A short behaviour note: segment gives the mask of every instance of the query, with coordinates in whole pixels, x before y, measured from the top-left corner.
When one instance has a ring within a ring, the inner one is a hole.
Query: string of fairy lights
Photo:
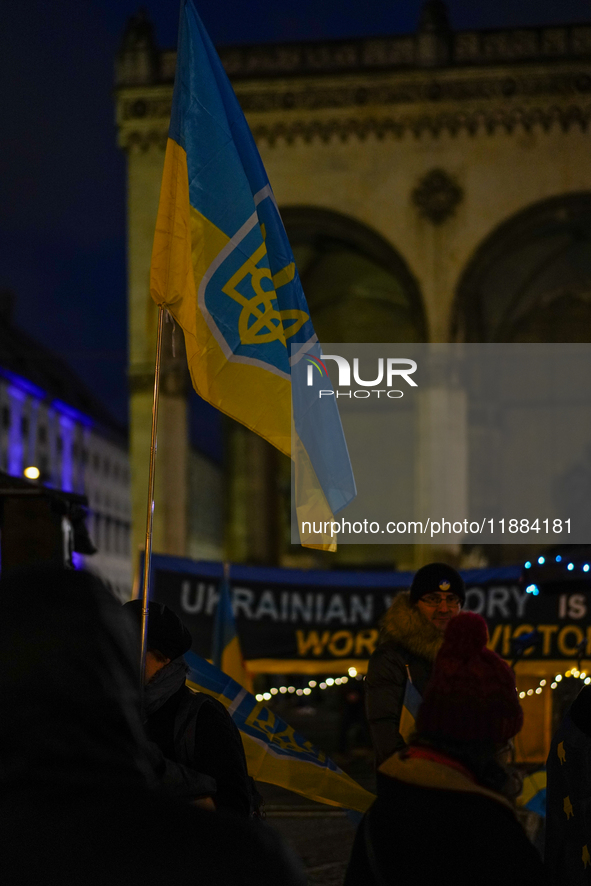
[[[549,684],[549,688],[553,690],[557,688],[559,683],[565,678],[573,678],[582,680],[585,685],[591,684],[591,677],[584,671],[580,671],[575,667],[564,672],[564,674],[556,674],[554,680]],[[526,691],[519,691],[519,699],[536,694],[541,694],[545,688],[548,688],[548,681],[545,679],[541,679],[538,686],[534,689],[531,688]]]
[[[591,564],[586,562],[581,564],[572,561],[567,557],[559,554],[548,558],[542,555],[537,558],[537,564],[540,566],[549,565],[552,561],[557,564],[563,563],[567,572],[572,573],[580,569],[583,573],[588,574],[591,570]],[[550,690],[555,690],[564,678],[573,678],[582,680],[585,685],[591,684],[591,677],[584,671],[580,671],[576,668],[567,669],[563,674],[556,674],[554,679],[549,685]],[[526,691],[520,691],[519,694],[520,699],[537,694],[541,694],[545,688],[549,688],[547,679],[541,679],[538,686],[534,689],[531,688]],[[530,583],[526,585],[526,592],[538,597],[540,591],[538,585],[534,583]],[[524,563],[524,569],[529,571],[532,567],[532,561],[529,560]]]
[[[308,681],[308,685],[303,688],[297,688],[292,685],[285,685],[271,688],[267,692],[256,694],[257,702],[269,701],[280,695],[309,696],[316,687],[321,690],[345,684],[351,679],[362,680],[363,676],[359,674],[355,668],[350,667],[347,675],[334,678],[329,677],[320,682],[313,680]],[[586,685],[591,684],[591,677],[584,671],[580,671],[576,668],[570,668],[563,673],[556,674],[550,684],[546,678],[541,679],[537,687],[519,691],[519,699],[541,694],[546,689],[555,690],[563,679],[573,678],[579,679]],[[559,554],[552,558],[556,564],[560,563],[564,560],[565,569],[571,573],[579,568],[584,573],[589,573],[591,569],[591,563],[576,564]],[[531,582],[526,588],[526,592],[535,596],[539,596],[539,587]],[[541,566],[548,562],[547,557],[539,556],[536,563]],[[531,561],[524,562],[524,567],[527,571],[533,566]]]
[[[348,675],[344,675],[336,678],[328,677],[320,682],[313,680],[308,681],[308,685],[303,688],[297,688],[292,685],[285,685],[277,687],[272,687],[269,691],[255,695],[257,702],[270,701],[276,696],[289,694],[299,696],[307,696],[311,695],[313,689],[317,688],[321,690],[346,684],[350,679],[357,680],[362,680],[363,676],[359,674],[353,666],[348,669]]]
[[[355,668],[350,668],[348,674],[335,678],[329,677],[319,683],[314,680],[310,680],[305,688],[297,688],[292,685],[285,685],[278,687],[272,687],[269,691],[257,694],[255,699],[259,702],[270,701],[279,695],[294,694],[299,697],[304,696],[309,696],[315,688],[322,690],[335,686],[344,685],[351,679],[363,679],[362,675],[358,674]],[[585,686],[591,684],[591,677],[584,671],[580,671],[576,668],[572,668],[561,674],[556,674],[553,681],[549,684],[545,678],[541,679],[537,687],[519,691],[519,698],[523,699],[535,695],[539,695],[547,688],[554,690],[563,679],[573,678],[582,680]]]
[[[558,555],[548,558],[542,555],[537,558],[537,563],[539,566],[550,565],[552,559],[555,564],[563,563],[567,572],[577,574],[579,570],[587,575],[591,570],[591,564],[586,562],[581,564],[573,562],[566,556]],[[526,592],[535,596],[539,596],[540,590],[537,584],[531,582],[525,587]],[[524,563],[524,569],[529,571],[532,567],[532,561],[529,560]]]

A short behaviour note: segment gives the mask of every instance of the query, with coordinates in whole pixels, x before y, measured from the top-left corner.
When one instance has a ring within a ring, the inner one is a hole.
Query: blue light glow
[[[527,569],[531,568],[531,564],[532,565],[530,561],[526,561],[524,565],[524,568]]]
[[[0,367],[0,375],[12,383],[17,388],[21,391],[34,397],[40,400],[44,400],[46,397],[46,392],[30,381],[3,367]]]
[[[541,557],[538,557],[538,561],[537,561],[539,565],[543,565],[545,563],[545,559],[543,556],[539,556]]]
[[[555,562],[560,563],[562,559],[561,555],[557,555],[555,559]]]
[[[589,572],[590,568],[590,565],[588,564],[584,564],[583,567],[583,571],[585,572]]]
[[[530,593],[534,595],[536,595],[540,592],[536,584],[531,584],[526,587],[526,593]]]
[[[63,445],[61,459],[62,476],[61,479],[63,491],[74,491],[73,484],[73,459],[72,450],[75,424],[70,416],[62,414],[60,417],[59,422]]]
[[[572,562],[568,564],[567,568],[570,572],[571,571],[574,569],[574,562],[573,564]]]
[[[70,418],[70,419],[88,427],[93,427],[94,423],[91,418],[78,410],[55,398],[50,405],[63,416]]]

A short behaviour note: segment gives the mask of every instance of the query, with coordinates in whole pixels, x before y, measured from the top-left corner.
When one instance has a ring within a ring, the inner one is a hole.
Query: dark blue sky
[[[155,25],[159,43],[169,46],[175,45],[179,3],[175,0],[148,0],[142,4],[131,0],[32,0],[3,4],[0,45],[0,288],[10,288],[17,293],[16,320],[20,326],[66,358],[117,418],[126,420],[125,189],[125,157],[116,149],[112,92],[114,56],[127,18],[143,4]],[[197,6],[214,42],[219,44],[342,37],[413,31],[416,27],[421,0],[209,0],[197,0]],[[456,29],[536,25],[591,20],[590,0],[449,0],[451,25]]]

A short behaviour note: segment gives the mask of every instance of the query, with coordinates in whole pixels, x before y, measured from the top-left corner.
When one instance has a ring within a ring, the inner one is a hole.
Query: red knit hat
[[[494,652],[486,648],[488,630],[485,620],[474,612],[461,613],[448,623],[441,648],[435,661],[433,672],[417,717],[417,732],[422,735],[439,736],[458,741],[489,741],[502,744],[518,733],[523,726],[523,713],[517,697],[514,674],[506,663]]]

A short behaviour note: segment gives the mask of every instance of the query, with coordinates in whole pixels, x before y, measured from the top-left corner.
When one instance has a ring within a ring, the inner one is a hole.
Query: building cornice
[[[234,83],[236,93],[257,141],[273,145],[279,140],[287,141],[358,137],[414,134],[467,133],[527,130],[539,125],[546,132],[556,125],[566,131],[574,126],[586,129],[591,118],[591,61],[543,66],[539,64],[516,67],[505,65],[485,70],[478,68],[401,71],[351,75],[245,80]],[[163,147],[166,142],[172,97],[172,84],[120,88],[117,92],[117,118],[120,146],[125,149],[144,150],[153,145]]]
[[[591,56],[591,24],[571,25],[572,26],[458,32],[449,34],[445,41],[450,49],[446,58],[441,53],[425,51],[435,35],[420,33],[398,36],[337,41],[294,43],[221,48],[219,52],[226,71],[233,80],[262,76],[290,76],[400,69],[445,66],[454,67],[559,60],[587,57]],[[174,76],[174,69],[171,58],[175,53],[168,52],[168,66]]]
[[[490,133],[539,126],[545,131],[557,125],[567,130],[573,126],[588,127],[591,97],[591,24],[497,30],[452,32],[443,0],[424,2],[416,33],[374,38],[225,47],[218,50],[256,140],[271,145],[282,139],[286,141],[394,135],[468,131]],[[141,150],[166,144],[177,51],[157,49],[151,24],[140,14],[129,21],[116,64],[118,141],[124,149]]]
[[[305,76],[441,67],[455,68],[539,62],[543,63],[591,59],[591,22],[561,26],[434,33],[419,30],[412,34],[342,40],[296,42],[220,47],[218,51],[224,67],[232,80],[266,77]],[[152,65],[126,65],[125,47],[119,54],[116,81],[118,86],[173,82],[177,51],[146,47],[146,52],[157,53]],[[139,57],[135,48],[134,62]]]

